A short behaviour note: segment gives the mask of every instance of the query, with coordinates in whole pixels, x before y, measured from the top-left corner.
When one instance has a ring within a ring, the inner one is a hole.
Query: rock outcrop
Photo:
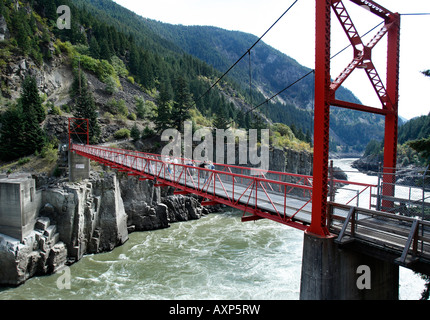
[[[313,154],[309,152],[305,151],[300,151],[286,148],[282,149],[278,148],[273,148],[270,152],[270,170],[277,171],[306,175],[312,175],[313,163]]]
[[[109,251],[126,242],[130,232],[153,230],[169,227],[170,223],[198,219],[212,210],[201,206],[200,201],[194,196],[173,195],[173,191],[168,188],[164,190],[154,187],[153,181],[144,181],[112,172],[105,172],[101,174],[92,173],[90,179],[75,183],[61,182],[45,185],[42,194],[42,208],[32,233],[22,243],[16,239],[0,234],[0,285],[16,286],[21,284],[31,277],[53,273],[65,265],[79,261],[86,254],[99,253]]]
[[[59,240],[59,235],[55,225],[50,225],[50,218],[39,218],[36,223],[34,232],[21,242],[13,238],[0,234],[0,285],[17,286],[33,276],[49,274],[55,272],[67,263],[67,249],[65,244]]]
[[[10,33],[5,19],[4,16],[0,15],[0,41],[8,40],[10,37]]]
[[[58,228],[60,234],[60,238],[67,246],[69,254],[69,258],[76,261],[81,259],[84,254],[89,253],[94,253],[112,250],[116,246],[123,244],[128,239],[127,222],[127,216],[125,212],[124,207],[119,188],[119,184],[114,174],[109,175],[105,174],[103,178],[93,176],[91,180],[73,184],[65,184],[61,187],[48,189],[43,192],[43,200],[46,204],[40,214],[49,218],[54,221]]]

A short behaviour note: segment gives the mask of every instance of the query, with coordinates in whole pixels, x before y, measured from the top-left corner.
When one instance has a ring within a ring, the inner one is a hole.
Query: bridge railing
[[[169,185],[190,193],[194,193],[206,198],[238,208],[246,212],[261,216],[287,224],[299,220],[303,223],[310,223],[310,218],[312,194],[312,176],[307,176],[282,172],[266,171],[256,168],[214,163],[214,169],[202,166],[199,161],[182,158],[164,157],[160,155],[107,147],[74,144],[71,149],[85,156],[131,175],[140,176],[141,179],[156,179],[158,185]],[[356,201],[367,190],[372,189],[373,185],[359,183],[336,179],[330,179],[330,200],[335,200],[340,203],[349,204]],[[341,188],[344,192],[345,186],[354,187],[353,193],[348,195],[342,194]]]
[[[377,187],[377,184],[371,184],[351,181],[345,180],[333,179],[329,179],[329,196],[327,200],[343,204],[348,205],[370,209],[374,204],[374,200],[372,197]]]
[[[260,178],[264,180],[264,188],[268,191],[280,194],[287,194],[289,197],[310,200],[312,197],[312,186],[313,176],[283,172],[264,170],[258,168],[248,167],[226,164],[214,163],[214,169],[218,172],[218,176],[221,181],[230,182],[236,185],[248,185],[255,178]],[[152,161],[147,167],[140,166],[138,170],[151,169],[157,162],[159,167],[163,162],[166,171],[174,167],[183,165],[188,166],[188,172],[196,172],[205,171],[208,167],[201,167],[202,162],[198,160],[194,160],[178,157],[164,157],[158,154],[148,153],[103,146],[75,145],[73,147],[92,151],[104,157],[109,156],[108,153],[113,154],[116,160],[126,159],[127,162],[138,161],[137,159],[144,159]],[[353,204],[363,206],[370,208],[371,204],[371,195],[376,185],[356,182],[339,179],[329,179],[329,200],[345,204]]]
[[[250,167],[226,164],[214,163],[214,169],[218,171],[228,172],[234,174],[263,178],[276,181],[291,183],[297,185],[312,186],[312,176],[296,174],[284,172],[273,171]],[[137,151],[133,151],[129,150],[110,147],[89,146],[89,147],[104,150],[110,150],[126,155],[132,155],[152,159],[156,159],[172,165],[177,164],[182,164],[198,168],[203,162],[198,160],[170,156],[168,157],[163,157],[162,155]],[[278,185],[278,190],[271,185],[268,186],[270,190],[275,191],[284,192]],[[308,191],[304,196],[302,191],[297,193],[300,196],[310,197],[310,193]],[[242,180],[235,179],[236,183],[241,182],[245,183],[242,177]],[[292,189],[289,193],[294,193]]]
[[[297,219],[297,215],[305,206],[310,205],[312,186],[304,184],[299,184],[282,181],[282,177],[275,180],[266,178],[266,173],[254,168],[243,168],[235,166],[215,164],[217,170],[201,167],[199,162],[186,159],[168,157],[168,159],[156,154],[145,153],[106,147],[83,145],[73,145],[72,150],[84,156],[129,174],[139,176],[143,179],[155,179],[158,185],[172,186],[187,192],[194,193],[211,200],[238,208],[246,212],[261,216],[287,224],[293,224],[293,219]],[[297,203],[289,203],[297,200],[290,194],[303,195]],[[279,178],[287,175],[283,173],[278,173]],[[235,174],[235,170],[242,170]],[[297,227],[304,229],[303,225]],[[304,222],[309,223],[309,218]],[[301,181],[307,181],[304,177]],[[253,175],[248,174],[253,171]],[[273,177],[274,172],[270,172]]]
[[[430,222],[425,221],[418,217],[409,217],[397,214],[373,210],[329,202],[330,213],[329,216],[329,224],[331,233],[338,234],[337,243],[346,243],[356,240],[378,246],[387,251],[391,251],[394,255],[398,255],[396,262],[402,265],[406,265],[420,258],[430,261]]]
[[[415,167],[397,168],[380,168],[378,175],[378,187],[373,195],[375,202],[373,206],[375,209],[407,216],[416,216],[420,217],[424,220],[430,220],[430,173],[428,165],[426,168]]]

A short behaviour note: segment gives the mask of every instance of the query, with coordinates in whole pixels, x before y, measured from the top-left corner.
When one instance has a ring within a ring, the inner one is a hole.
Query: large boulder
[[[208,212],[201,205],[199,201],[195,198],[190,196],[174,195],[172,196],[168,196],[162,199],[162,203],[166,205],[168,209],[168,214],[167,214],[169,222],[177,222],[200,219],[202,216]]]

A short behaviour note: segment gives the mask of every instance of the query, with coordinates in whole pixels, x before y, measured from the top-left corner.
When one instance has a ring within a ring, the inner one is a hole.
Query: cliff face
[[[299,151],[285,148],[285,149],[274,148],[270,153],[269,157],[270,161],[270,170],[277,171],[306,175],[312,175],[313,163],[313,154],[305,151]]]
[[[137,231],[153,230],[168,227],[170,223],[196,219],[209,212],[207,208],[202,207],[197,199],[192,197],[174,196],[171,190],[165,190],[161,192],[160,188],[155,188],[152,181],[140,181],[136,178],[127,177],[105,172],[102,177],[93,172],[90,179],[77,183],[60,183],[55,186],[47,187],[42,191],[42,207],[33,232],[21,243],[17,240],[0,234],[0,285],[19,285],[34,276],[53,273],[65,265],[78,261],[86,254],[99,253],[109,251],[126,242],[130,232]]]

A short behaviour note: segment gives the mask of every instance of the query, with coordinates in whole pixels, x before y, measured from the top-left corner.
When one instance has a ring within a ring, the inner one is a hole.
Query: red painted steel
[[[310,215],[302,214],[300,218],[298,216],[306,206],[311,204],[312,188],[312,177],[282,172],[270,171],[266,173],[264,177],[260,169],[221,164],[215,164],[216,170],[200,168],[197,161],[170,157],[169,162],[160,155],[107,147],[72,144],[71,149],[72,151],[117,170],[126,172],[131,176],[137,176],[144,180],[155,180],[154,186],[170,186],[175,187],[175,194],[194,193],[205,199],[201,204],[205,205],[220,203],[244,211],[243,221],[250,221],[265,218],[302,230],[306,230],[310,222]],[[368,188],[372,188],[377,186],[338,180],[333,180],[334,183],[351,184],[364,187],[363,192]],[[301,197],[298,204],[291,205],[291,201],[297,201],[297,197]],[[295,183],[283,181],[291,178],[295,179]],[[234,169],[241,173],[233,173]],[[289,195],[295,192],[295,196]]]
[[[384,159],[384,166],[385,170],[383,178],[384,184],[392,186],[390,188],[384,189],[383,194],[385,196],[394,196],[394,187],[395,171],[397,160],[397,146],[398,124],[398,103],[399,95],[398,91],[399,81],[399,64],[400,42],[400,14],[394,14],[390,16],[392,24],[391,28],[388,31],[388,36],[387,73],[387,85],[388,103],[386,107],[388,113],[385,119]],[[394,203],[383,200],[383,206],[387,208],[392,208]]]
[[[329,235],[327,224],[328,165],[329,147],[330,100],[332,92],[330,88],[330,23],[331,17],[330,13],[331,7],[331,1],[327,0],[316,0],[316,37],[315,86],[315,100],[314,123],[314,151],[313,174],[312,216],[311,225],[306,232],[325,237]]]
[[[89,121],[88,119],[78,118],[69,118],[68,121],[68,132],[69,146],[69,150],[72,143],[72,135],[82,135],[86,136],[86,143],[89,144]]]
[[[398,96],[400,28],[400,14],[393,13],[371,0],[349,0],[353,3],[363,7],[384,20],[384,25],[366,46],[364,45],[344,5],[342,0],[316,0],[316,49],[315,72],[315,107],[314,130],[314,185],[312,203],[312,223],[307,231],[322,237],[329,236],[327,225],[327,195],[329,128],[329,117],[331,105],[385,116],[384,159],[384,167],[389,168],[384,176],[384,182],[392,179],[396,164],[397,146]],[[383,107],[378,108],[337,100],[335,96],[335,92],[356,68],[364,69]],[[353,47],[353,60],[333,82],[331,83],[330,64],[331,8],[338,19]],[[385,87],[372,61],[371,51],[380,41],[388,33],[387,64],[386,85]],[[390,190],[384,190],[384,195],[393,195],[394,189]]]

